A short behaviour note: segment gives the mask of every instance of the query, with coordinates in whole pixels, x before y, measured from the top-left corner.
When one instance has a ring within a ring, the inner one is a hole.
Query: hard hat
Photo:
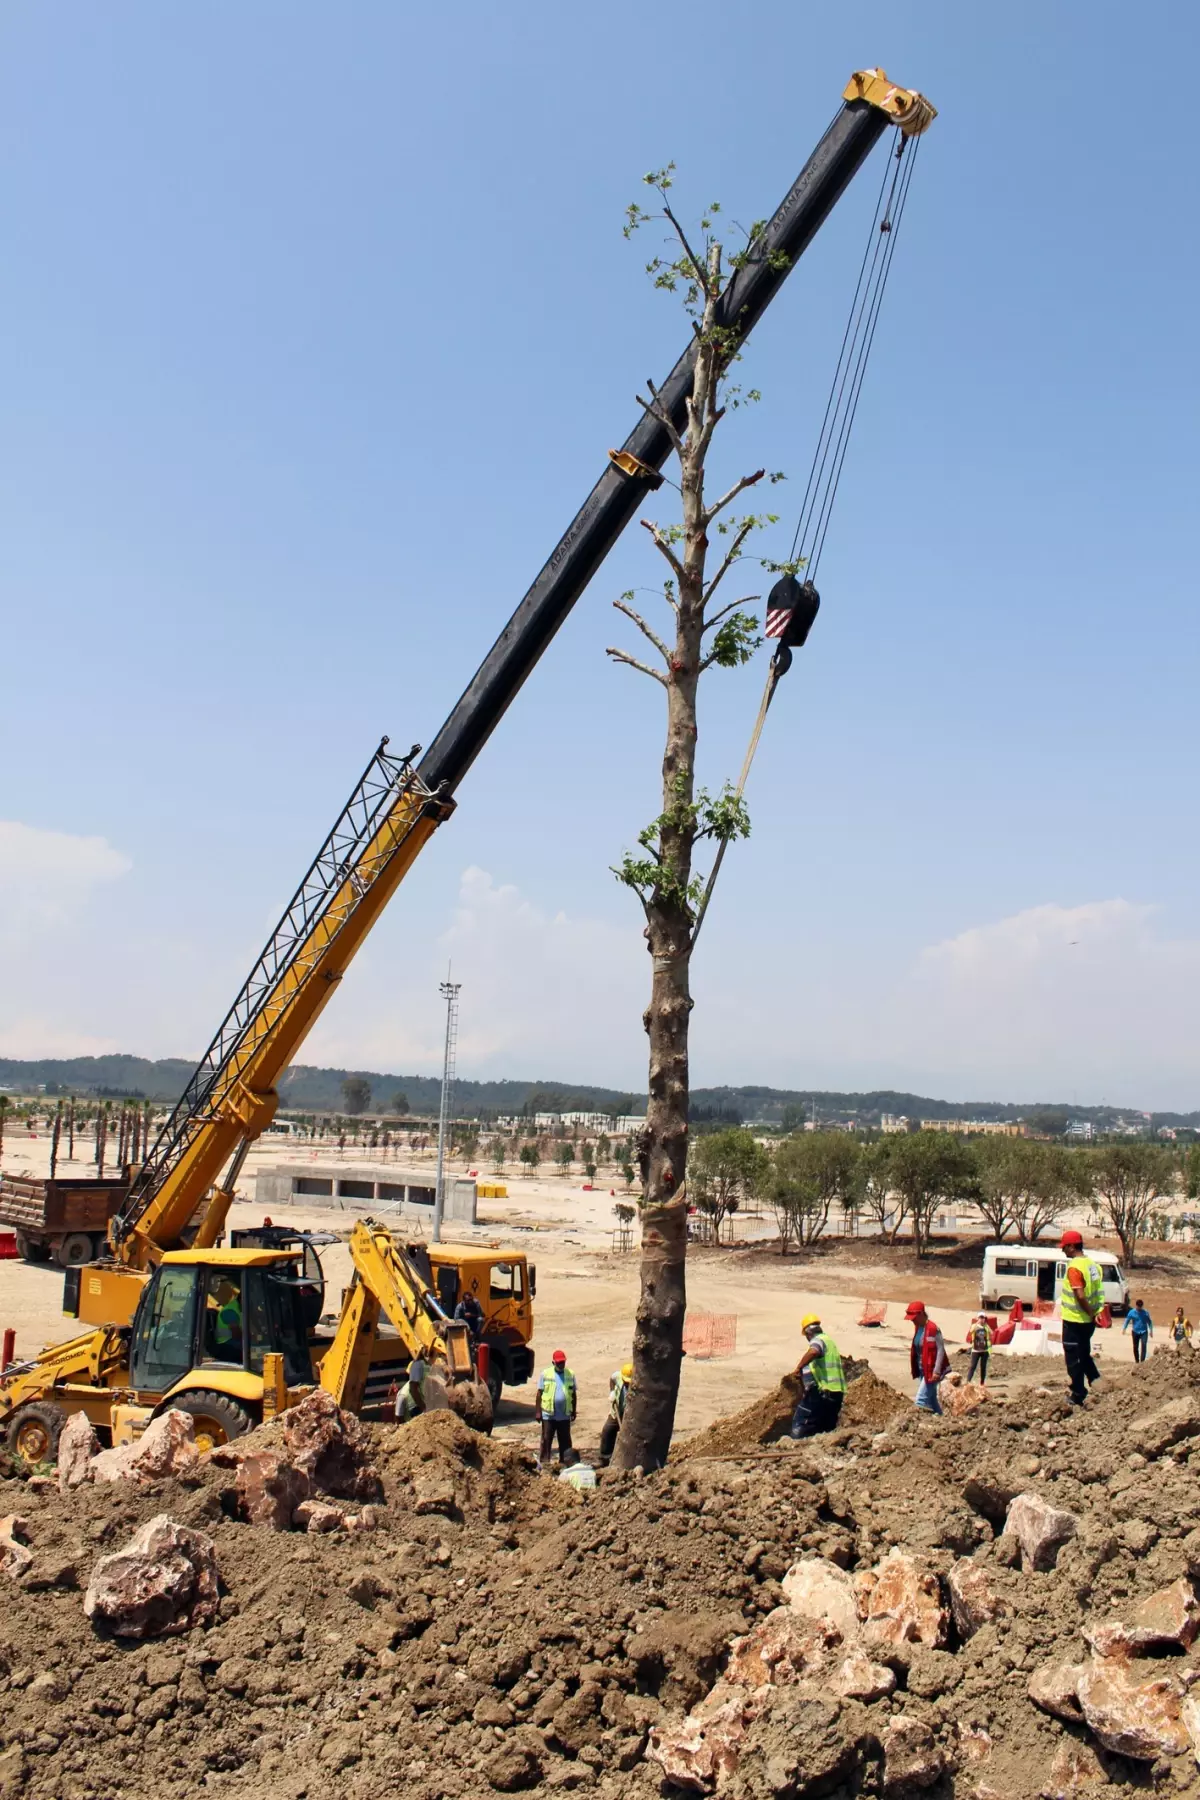
[[[622,1379],[628,1381],[632,1379],[634,1371],[632,1362],[627,1362],[621,1366],[620,1372]]]
[[[556,1348],[552,1355],[552,1362],[556,1364],[560,1363],[565,1364],[567,1359],[565,1351]]]
[[[801,1326],[802,1330],[806,1330],[812,1326],[820,1325],[820,1319],[818,1315],[814,1313],[809,1313],[804,1316],[801,1321]]]
[[[1064,1231],[1061,1240],[1061,1248],[1065,1249],[1072,1244],[1082,1247],[1083,1241],[1082,1236],[1078,1230],[1072,1228]]]
[[[910,1320],[918,1318],[924,1315],[926,1311],[925,1303],[918,1301],[911,1301],[907,1307],[905,1317]]]

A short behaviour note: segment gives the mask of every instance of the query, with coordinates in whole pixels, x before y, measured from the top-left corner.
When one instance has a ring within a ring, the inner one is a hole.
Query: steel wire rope
[[[797,547],[811,543],[806,563],[810,581],[823,550],[871,350],[920,141],[919,137],[903,140],[885,169],[872,219],[871,235],[864,253],[792,545],[790,561],[795,563]],[[782,670],[773,657],[735,791],[741,799]],[[694,948],[709,905],[729,840],[721,839],[701,898],[692,930],[689,952]],[[849,381],[849,400],[842,405]],[[836,447],[829,461],[836,432]]]

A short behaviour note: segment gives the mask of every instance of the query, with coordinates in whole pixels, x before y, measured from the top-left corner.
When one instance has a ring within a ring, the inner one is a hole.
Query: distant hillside
[[[950,1101],[893,1090],[847,1093],[823,1090],[782,1090],[755,1084],[692,1089],[694,1122],[731,1120],[771,1124],[794,1123],[798,1117],[849,1120],[875,1126],[883,1113],[912,1117],[1010,1120],[1054,1113],[1091,1121],[1101,1129],[1122,1116],[1122,1109],[1049,1102]],[[163,1102],[177,1099],[194,1065],[178,1057],[156,1061],[115,1053],[109,1056],[27,1061],[0,1058],[0,1087],[26,1092],[40,1087],[49,1092],[141,1096]],[[622,1114],[643,1112],[647,1096],[595,1085],[544,1079],[481,1081],[462,1079],[456,1085],[455,1111],[462,1115],[514,1115],[524,1111],[594,1111]],[[425,1115],[437,1112],[440,1084],[436,1077],[293,1065],[280,1080],[281,1103],[289,1109],[336,1112],[344,1108],[342,1083],[359,1076],[371,1084],[372,1110],[390,1110],[394,1096],[405,1095],[412,1111]],[[1151,1124],[1200,1127],[1200,1110],[1187,1113],[1155,1113]]]

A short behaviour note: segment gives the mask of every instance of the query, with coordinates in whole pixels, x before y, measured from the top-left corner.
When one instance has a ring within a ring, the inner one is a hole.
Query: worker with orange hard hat
[[[1097,1319],[1104,1306],[1102,1271],[1097,1263],[1085,1256],[1082,1234],[1074,1228],[1068,1228],[1062,1234],[1061,1249],[1068,1260],[1060,1297],[1064,1360],[1070,1384],[1070,1405],[1077,1407],[1084,1406],[1089,1389],[1101,1377],[1091,1349]]]
[[[790,1432],[793,1439],[801,1439],[831,1431],[837,1427],[846,1388],[846,1379],[839,1351],[828,1333],[823,1332],[819,1315],[810,1312],[801,1319],[801,1329],[808,1343],[795,1371],[802,1381],[801,1397],[794,1411]]]
[[[540,1467],[550,1467],[554,1443],[557,1437],[560,1468],[574,1460],[570,1428],[576,1417],[577,1403],[577,1386],[575,1376],[568,1366],[565,1350],[556,1349],[553,1353],[550,1367],[544,1370],[539,1382],[538,1397],[538,1415],[541,1429],[540,1450]]]

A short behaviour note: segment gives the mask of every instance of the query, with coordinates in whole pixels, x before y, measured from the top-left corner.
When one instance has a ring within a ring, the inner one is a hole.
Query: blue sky
[[[0,813],[0,1049],[15,1055],[114,1047],[153,1054],[198,1052],[379,735],[427,742],[634,417],[634,389],[675,360],[682,324],[619,231],[644,169],[676,159],[681,205],[720,197],[734,219],[769,214],[816,142],[853,67],[874,63],[927,92],[941,113],[923,148],[821,578],[819,626],[775,707],[749,792],[755,835],[729,858],[695,966],[694,1079],[830,1086],[905,1085],[954,1097],[1048,1097],[1160,1106],[1200,1105],[1200,863],[1195,828],[1197,374],[1191,123],[1170,82],[1200,48],[1193,8],[754,5],[730,25],[713,0],[659,4],[620,20],[578,8],[279,4],[164,9],[135,0],[121,9],[6,8],[0,64],[0,197],[8,240],[0,520],[4,671]],[[610,598],[658,579],[645,534],[628,534],[517,701],[306,1050],[304,1058],[417,1071],[437,1064],[440,977],[451,954],[463,979],[462,1070],[641,1083],[646,966],[635,907],[607,870],[655,807],[658,693],[602,653],[625,635]],[[807,467],[879,176],[872,166],[852,188],[754,336],[744,370],[765,398],[726,427],[715,472]],[[710,783],[736,772],[764,674],[713,676],[703,699],[702,764]]]

